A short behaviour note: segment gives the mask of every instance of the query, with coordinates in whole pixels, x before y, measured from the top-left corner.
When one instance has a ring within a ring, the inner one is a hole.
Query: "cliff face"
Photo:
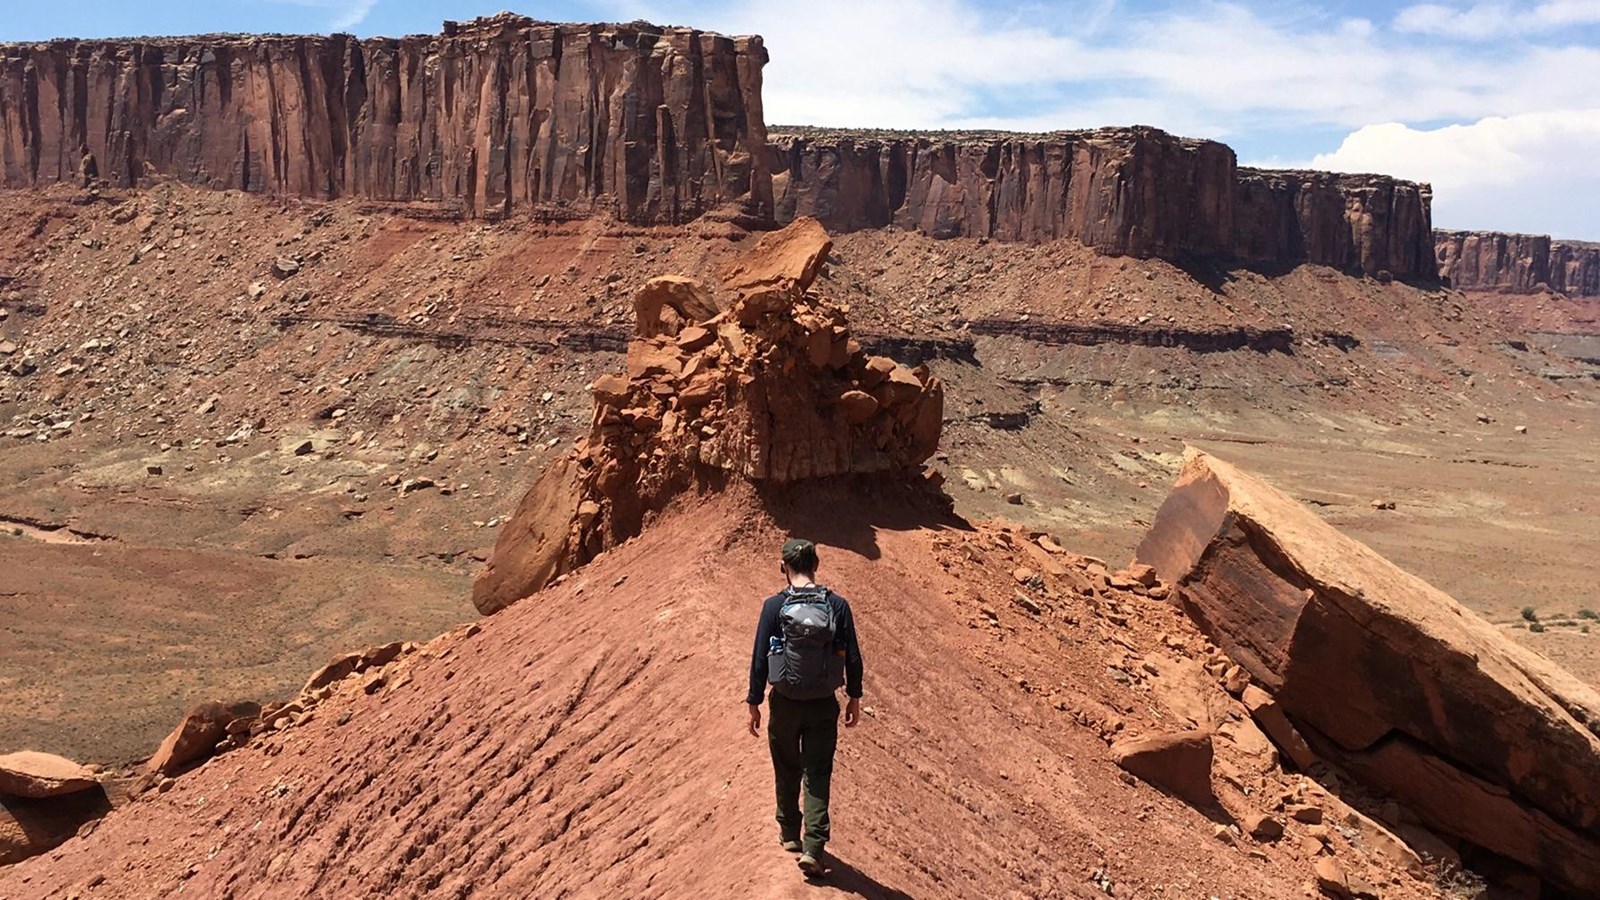
[[[1219,143],[1177,138],[1152,128],[1116,128],[1035,138],[977,134],[883,137],[847,133],[775,136],[770,145],[775,211],[779,221],[809,214],[837,232],[894,225],[939,237],[972,236],[1007,241],[1035,241],[1071,236],[1103,252],[1170,258],[1195,256],[1273,265],[1313,262],[1365,273],[1434,278],[1429,187],[1384,177],[1239,168],[1231,149]]]
[[[894,225],[940,237],[969,236],[1021,243],[1071,237],[1104,252],[1177,260],[1203,258],[1275,267],[1311,262],[1355,272],[1430,279],[1436,276],[1427,186],[1380,177],[1240,168],[1228,146],[1140,127],[1026,136],[985,133],[902,135],[839,132],[790,134],[768,141],[761,105],[762,41],[645,25],[557,25],[506,14],[445,27],[442,35],[399,38],[217,36],[0,45],[0,188],[100,179],[124,188],[158,177],[289,197],[346,198],[437,206],[444,214],[491,218],[514,214],[561,218],[608,212],[630,223],[681,223],[715,210],[762,225],[811,215],[836,232]],[[1595,267],[1576,258],[1562,263],[1578,277]]]
[[[1434,234],[1440,275],[1459,289],[1511,293],[1533,293],[1547,289],[1573,296],[1600,296],[1600,243],[1553,241],[1549,236],[1490,232],[1453,232],[1439,231]]]
[[[613,205],[617,216],[631,222],[680,222],[735,200],[764,216],[768,199],[760,86],[766,55],[761,40],[639,25],[554,25],[503,14],[461,25],[446,23],[443,35],[361,40],[350,37],[221,36],[112,42],[66,40],[0,47],[0,186],[23,187],[95,177],[128,187],[156,174],[206,186],[319,198],[352,196],[384,201],[439,201],[469,216],[499,216],[515,210],[580,216]]]

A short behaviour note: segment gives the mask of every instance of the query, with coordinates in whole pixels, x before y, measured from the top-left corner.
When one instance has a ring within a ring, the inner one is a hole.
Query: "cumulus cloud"
[[[1600,23],[1600,0],[1552,0],[1532,5],[1505,3],[1478,3],[1467,6],[1426,3],[1405,7],[1395,17],[1394,25],[1399,31],[1474,40],[1543,33],[1567,27]]]
[[[1556,214],[1552,204],[1567,202],[1553,186],[1600,169],[1585,127],[1600,79],[1600,42],[1580,40],[1573,29],[1600,22],[1600,0],[1414,4],[1390,20],[1342,17],[1301,4],[1214,2],[1153,7],[1094,0],[1045,4],[1003,14],[974,0],[902,0],[894,4],[841,0],[809,0],[800,16],[790,0],[597,0],[617,14],[766,36],[771,60],[765,71],[764,98],[768,123],[921,129],[978,128],[1039,131],[1143,123],[1188,136],[1218,138],[1246,148],[1244,157],[1305,158],[1349,134],[1340,148],[1317,159],[1319,165],[1377,171],[1435,183],[1439,222],[1600,233],[1600,210]],[[1465,51],[1460,39],[1481,34],[1513,34],[1521,37]]]
[[[329,16],[326,27],[332,31],[343,31],[353,28],[363,22],[379,0],[269,0],[272,2],[326,11]]]
[[[1378,171],[1434,184],[1434,221],[1440,227],[1546,232],[1573,238],[1597,237],[1595,217],[1588,201],[1600,191],[1600,108],[1485,118],[1473,123],[1421,129],[1395,123],[1366,126],[1348,135],[1335,152],[1315,156],[1312,167],[1352,172]]]

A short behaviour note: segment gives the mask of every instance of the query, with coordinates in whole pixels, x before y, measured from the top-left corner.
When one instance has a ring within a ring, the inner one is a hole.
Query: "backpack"
[[[768,679],[778,692],[790,699],[801,700],[818,699],[830,696],[844,683],[844,659],[834,648],[837,623],[834,608],[829,599],[830,593],[826,587],[815,586],[801,588],[787,587],[779,612],[780,639],[775,639],[768,653]]]

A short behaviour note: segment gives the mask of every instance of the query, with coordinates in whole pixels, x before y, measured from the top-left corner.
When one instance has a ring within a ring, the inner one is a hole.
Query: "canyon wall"
[[[1428,186],[1377,176],[1238,168],[1232,149],[1217,142],[1179,138],[1149,127],[1131,127],[1060,133],[1043,137],[974,133],[929,136],[839,132],[775,134],[770,145],[775,213],[780,222],[802,215],[814,216],[835,232],[894,225],[940,237],[968,236],[1007,241],[1038,241],[1070,236],[1104,252],[1173,259],[1203,256],[1271,266],[1316,263],[1367,274],[1429,279],[1435,278]]]
[[[0,188],[101,180],[125,188],[165,177],[208,187],[319,199],[345,197],[431,207],[448,216],[575,218],[606,212],[630,223],[682,223],[711,212],[763,227],[813,215],[834,233],[893,225],[941,237],[968,236],[1021,243],[1071,237],[1106,253],[1279,267],[1308,262],[1371,275],[1436,278],[1427,186],[1382,177],[1242,168],[1227,145],[1136,127],[1030,136],[984,133],[909,134],[799,131],[768,139],[761,104],[762,40],[646,25],[560,25],[504,14],[445,27],[440,35],[398,38],[213,36],[105,41],[66,40],[0,46]]]
[[[1600,243],[1552,240],[1549,236],[1492,232],[1436,231],[1434,235],[1440,274],[1454,287],[1466,290],[1523,294],[1549,290],[1573,296],[1600,296]]]
[[[629,222],[682,222],[734,201],[766,219],[770,205],[760,87],[766,52],[759,37],[730,38],[686,29],[655,29],[646,25],[556,25],[504,14],[463,24],[446,23],[442,35],[398,38],[217,36],[109,41],[66,40],[0,46],[0,187],[26,187],[96,178],[129,187],[162,175],[193,184],[311,198],[358,197],[381,201],[437,202],[465,216],[495,217],[519,210],[554,216],[585,215],[607,208]]]

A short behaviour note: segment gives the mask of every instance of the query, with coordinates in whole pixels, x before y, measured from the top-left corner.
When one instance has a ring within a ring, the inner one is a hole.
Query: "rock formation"
[[[1191,450],[1179,479],[1137,555],[1178,587],[1185,608],[1279,705],[1318,753],[1392,795],[1432,828],[1526,865],[1560,889],[1586,897],[1600,895],[1600,694],[1535,653],[1518,646],[1459,603],[1329,526],[1291,498],[1219,461]]]
[[[943,238],[961,236],[1032,242],[1071,236],[1102,252],[1169,259],[1210,258],[1276,266],[1310,262],[1368,274],[1433,279],[1429,187],[1381,176],[1238,168],[1232,149],[1217,142],[1178,138],[1149,127],[1058,133],[1043,137],[991,134],[875,136],[869,133],[781,134],[770,143],[775,213],[780,222],[797,215],[815,216],[832,230],[849,231],[893,225]]]
[[[151,773],[169,776],[179,773],[192,764],[208,759],[217,751],[218,745],[228,740],[231,726],[235,721],[255,719],[262,711],[260,704],[248,701],[228,704],[209,700],[196,706],[189,711],[167,737],[146,765]]]
[[[70,760],[48,753],[24,751],[0,756],[0,865],[6,865],[52,849],[76,833],[83,825],[100,817],[111,809],[110,799],[91,770]]]
[[[1551,240],[1550,236],[1493,232],[1436,231],[1434,235],[1440,275],[1453,287],[1465,290],[1523,294],[1549,290],[1573,296],[1600,296],[1600,243]]]
[[[57,755],[33,751],[22,751],[0,756],[0,794],[32,798],[43,798],[68,794],[93,787],[97,784],[93,772],[81,765]]]
[[[915,472],[936,449],[942,421],[943,387],[923,366],[913,370],[888,358],[867,355],[847,329],[842,309],[810,289],[832,245],[816,220],[802,218],[762,238],[746,256],[722,269],[715,285],[672,275],[650,280],[635,295],[636,335],[627,348],[626,374],[606,374],[592,383],[595,407],[590,433],[571,454],[550,464],[502,531],[488,565],[474,586],[473,602],[484,613],[493,613],[640,531],[648,518],[681,493],[739,478],[762,485],[858,474]]]
[[[218,36],[102,41],[65,40],[0,46],[0,187],[22,187],[99,178],[126,187],[161,176],[206,186],[315,198],[350,196],[382,201],[434,201],[468,216],[497,216],[520,210],[559,218],[609,209],[629,222],[683,222],[728,203],[751,204],[763,217],[768,204],[760,85],[766,54],[759,37],[730,38],[683,28],[662,29],[647,25],[557,25],[506,14],[463,24],[447,23],[441,35],[359,40],[352,37]]]

